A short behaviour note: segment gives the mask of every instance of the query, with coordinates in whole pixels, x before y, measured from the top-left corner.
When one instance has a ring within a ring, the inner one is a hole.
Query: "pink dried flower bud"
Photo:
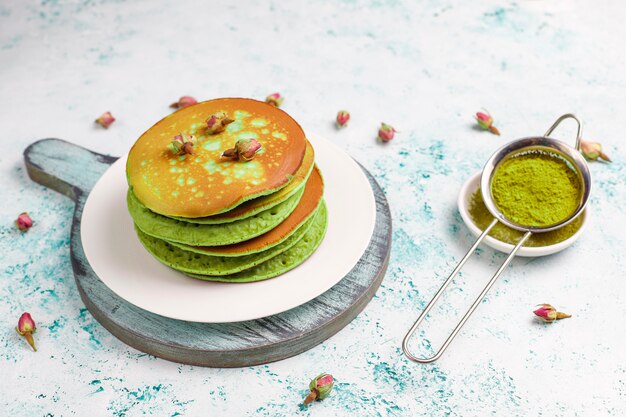
[[[106,111],[108,112],[103,113],[99,118],[95,120],[95,122],[105,128],[107,128],[116,120],[111,113],[111,112]]]
[[[182,133],[177,134],[168,145],[168,150],[174,154],[193,154],[193,148],[196,142],[195,136]]]
[[[304,404],[308,404],[315,400],[322,400],[326,398],[331,392],[333,388],[335,382],[333,376],[329,374],[323,373],[312,380],[309,385],[310,391],[309,395],[304,399]]]
[[[390,141],[394,138],[395,134],[398,131],[393,127],[383,122],[380,127],[378,133],[378,137],[381,141],[385,142],[389,142]]]
[[[239,154],[239,158],[245,161],[249,161],[249,160],[253,159],[256,154],[261,148],[261,144],[257,140],[253,139],[244,139],[240,140],[236,143],[236,147]]]
[[[280,93],[276,92],[276,93],[271,94],[266,97],[265,102],[276,107],[280,107],[284,100],[284,96],[283,98]]]
[[[226,126],[235,121],[232,119],[224,112],[219,112],[212,115],[206,120],[207,126],[207,133],[212,134],[216,134],[221,132],[225,130]]]
[[[493,118],[489,113],[477,112],[475,118],[477,122],[480,127],[493,133],[493,134],[500,135],[499,131],[493,124]]]
[[[25,312],[20,316],[16,330],[19,335],[25,337],[25,338],[34,351],[37,351],[32,334],[36,331],[36,326],[34,321],[29,313]]]
[[[32,220],[27,212],[22,212],[18,217],[15,222],[18,229],[24,232],[31,228],[33,225],[33,220]]]
[[[262,146],[257,140],[253,139],[239,139],[236,143],[234,148],[226,150],[222,153],[221,157],[225,159],[241,160],[246,162],[252,160],[259,151],[261,150]]]
[[[482,128],[487,129],[491,126],[493,122],[493,118],[488,114],[480,112],[477,112],[475,117],[478,123]]]
[[[537,308],[534,312],[535,315],[545,322],[553,322],[562,319],[571,317],[571,315],[565,313],[559,312],[553,306],[549,304],[540,304],[538,310]]]
[[[344,110],[340,110],[342,111],[339,111],[336,117],[336,123],[338,128],[346,127],[350,119],[350,115],[348,111]]]
[[[171,104],[170,107],[178,109],[187,107],[193,105],[197,103],[197,101],[194,97],[188,96],[182,96],[178,101]]]
[[[608,162],[612,162],[608,156],[602,152],[602,145],[596,142],[592,142],[581,140],[581,152],[586,159],[592,161],[598,160],[598,158]]]

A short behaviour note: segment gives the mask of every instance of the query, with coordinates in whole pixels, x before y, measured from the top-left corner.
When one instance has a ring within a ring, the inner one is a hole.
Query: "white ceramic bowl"
[[[458,205],[459,211],[464,222],[471,232],[477,237],[483,232],[472,221],[469,214],[469,206],[471,202],[471,196],[480,187],[481,170],[470,177],[464,184],[459,194],[458,201]],[[581,214],[582,218],[582,224],[578,231],[566,240],[552,245],[540,247],[521,247],[516,254],[517,256],[532,257],[544,256],[556,253],[570,246],[580,237],[587,225],[589,216],[587,207]],[[486,236],[482,242],[496,250],[509,254],[513,250],[514,245],[500,241],[490,236]]]

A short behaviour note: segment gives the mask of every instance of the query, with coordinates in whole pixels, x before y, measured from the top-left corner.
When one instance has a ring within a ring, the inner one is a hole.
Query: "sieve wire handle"
[[[420,363],[430,363],[439,359],[474,311],[494,284],[497,279],[512,260],[518,250],[529,237],[531,236],[532,232],[528,231],[516,245],[509,255],[484,288],[478,297],[471,306],[445,341],[440,349],[432,357],[426,358],[421,358],[412,354],[408,345],[411,338],[421,323],[445,290],[452,280],[471,256],[483,239],[494,226],[499,222],[495,218],[490,225],[484,230],[470,249],[447,279],[442,285],[408,332],[404,338],[402,345],[403,353],[411,360]]]
[[[576,121],[577,125],[577,131],[575,147],[576,150],[580,151],[580,145],[582,134],[583,127],[582,126],[582,122],[573,114],[569,113],[563,115],[559,117],[547,131],[544,136],[549,138],[549,136],[563,120],[570,118]]]

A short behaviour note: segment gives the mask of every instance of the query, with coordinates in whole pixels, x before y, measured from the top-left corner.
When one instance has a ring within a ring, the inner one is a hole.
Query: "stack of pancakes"
[[[250,99],[226,98],[207,101],[179,110],[155,124],[139,138],[129,153],[127,167],[129,189],[127,197],[128,209],[134,221],[137,234],[144,247],[161,262],[192,277],[210,281],[243,282],[256,281],[275,277],[295,267],[307,259],[320,244],[326,231],[327,214],[323,196],[324,183],[314,160],[314,151],[301,128],[286,112],[268,104]],[[224,159],[221,154],[241,139],[256,139],[262,147],[251,161]],[[175,153],[167,148],[173,138],[180,133],[194,136],[196,140],[192,153]],[[223,113],[233,120],[221,133],[209,134],[205,121],[213,115]]]

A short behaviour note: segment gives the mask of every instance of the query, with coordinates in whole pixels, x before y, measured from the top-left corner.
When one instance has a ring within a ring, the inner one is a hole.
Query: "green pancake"
[[[304,191],[304,188],[288,199],[270,209],[257,214],[251,217],[229,223],[213,225],[207,225],[182,221],[156,214],[141,204],[130,190],[127,194],[127,205],[136,227],[146,234],[160,239],[192,246],[216,246],[232,244],[247,240],[260,235],[272,229],[282,222],[297,206]]]
[[[307,228],[312,224],[312,220],[318,212],[321,205],[323,204],[321,199],[318,207],[307,217],[305,221],[280,240],[266,246],[245,252],[228,253],[218,252],[211,252],[209,247],[202,247],[202,249],[197,247],[183,244],[176,242],[166,242],[174,246],[185,251],[197,253],[202,255],[206,255],[222,257],[240,257],[262,252],[271,249],[272,247],[280,245],[287,240],[293,235],[299,233],[302,228]]]
[[[324,237],[327,226],[327,210],[324,202],[313,220],[313,224],[300,240],[288,250],[254,267],[231,275],[223,276],[216,276],[187,273],[185,274],[191,277],[203,280],[236,283],[254,282],[273,278],[286,272],[294,268],[302,263],[311,256],[321,243]]]
[[[251,209],[246,211],[241,215],[237,217],[227,217],[218,215],[206,217],[194,218],[171,217],[172,219],[190,223],[194,223],[206,225],[216,225],[234,222],[248,218],[277,206],[281,203],[298,194],[298,193],[302,193],[306,184],[306,179],[305,181],[283,198],[282,200],[274,201],[266,205]],[[250,200],[252,203],[254,200]]]
[[[177,110],[158,122],[139,137],[129,152],[126,167],[127,180],[137,199],[152,211],[166,216],[192,218],[205,217],[227,212],[247,201],[275,193],[284,188],[292,181],[303,161],[306,152],[307,142],[304,132],[295,120],[282,110],[261,101],[241,98],[223,98],[203,102]],[[262,146],[251,161],[232,160],[223,158],[223,153],[234,147],[238,140],[256,139]],[[174,153],[167,148],[178,134],[195,136],[195,144],[188,154]],[[232,120],[222,131],[213,131],[206,119],[218,120],[220,125],[226,117]]]
[[[255,254],[236,257],[229,257],[206,255],[202,255],[178,248],[165,241],[150,236],[136,229],[139,238],[144,247],[156,258],[164,264],[179,271],[188,273],[221,276],[232,274],[254,267],[286,251],[298,243],[305,235],[316,219],[317,214],[307,220],[298,230],[282,243],[264,251]]]

